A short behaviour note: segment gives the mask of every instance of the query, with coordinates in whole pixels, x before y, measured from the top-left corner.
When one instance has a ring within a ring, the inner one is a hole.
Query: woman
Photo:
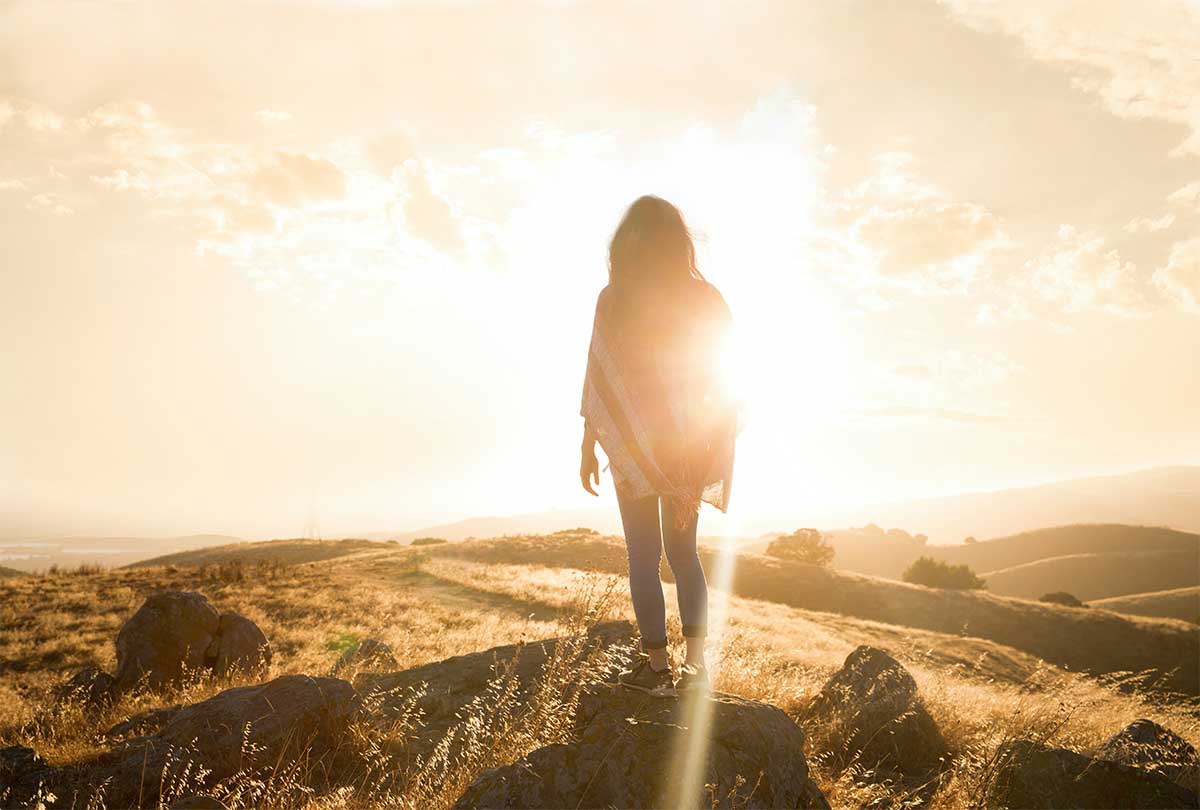
[[[678,208],[658,197],[643,196],[628,207],[609,245],[609,278],[597,301],[581,407],[585,423],[580,475],[584,489],[596,496],[590,482],[599,483],[600,470],[594,447],[598,441],[609,459],[627,546],[631,596],[640,635],[641,656],[619,679],[622,685],[660,696],[709,686],[704,654],[707,619],[707,583],[696,549],[699,505],[704,500],[724,511],[728,508],[738,409],[717,372],[717,355],[727,338],[731,317],[723,297],[697,270],[693,241]],[[667,649],[665,607],[659,567],[663,546],[674,575],[686,651],[678,682],[673,677]]]

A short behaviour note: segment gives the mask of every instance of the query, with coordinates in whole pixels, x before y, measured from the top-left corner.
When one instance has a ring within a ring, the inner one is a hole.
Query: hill
[[[752,554],[729,554],[730,571],[718,550],[701,549],[701,558],[711,581],[726,582],[733,595],[894,625],[987,640],[1032,655],[1069,670],[1105,674],[1155,669],[1157,685],[1191,695],[1200,695],[1200,636],[1195,627],[1179,621],[1132,617],[1011,598],[978,591],[947,591],[813,566]],[[432,547],[432,556],[469,558],[486,562],[547,565],[624,574],[627,566],[624,545],[617,538],[594,535],[578,535],[564,538],[518,537]]]
[[[1080,554],[1099,554],[1121,552],[1135,553],[1157,551],[1200,554],[1200,535],[1161,527],[1114,524],[1078,524],[1040,529],[974,543],[951,546],[931,546],[927,552],[954,564],[967,564],[978,572],[995,571],[1049,558]]]
[[[27,572],[22,571],[4,566],[0,566],[0,578],[27,576]]]
[[[28,572],[44,571],[53,566],[61,568],[76,568],[82,565],[110,567],[118,567],[159,554],[183,551],[211,546],[241,542],[242,538],[216,534],[198,534],[172,537],[96,536],[78,536],[51,538],[30,538],[6,540],[0,544],[0,549],[12,562],[13,567]]]
[[[1200,587],[1189,587],[1146,593],[1142,593],[1097,600],[1090,602],[1090,606],[1122,613],[1179,619],[1200,624]]]
[[[1004,537],[953,546],[927,544],[925,537],[894,528],[885,530],[873,524],[864,527],[823,532],[835,551],[834,568],[898,580],[907,566],[923,554],[954,564],[966,564],[978,573],[998,572],[1062,557],[1106,554],[1151,555],[1131,558],[1143,561],[1124,572],[1114,558],[1111,583],[1097,584],[1093,598],[1200,584],[1200,535],[1165,528],[1111,524],[1085,524],[1045,528]],[[1068,575],[1071,563],[1046,564],[1047,577],[1038,577],[1036,568],[1024,574],[1012,574],[1013,581],[1029,582],[1026,587],[1008,586],[1009,574],[1000,575],[989,587],[993,592],[1034,598],[1050,590],[1072,590],[1070,583],[1083,582],[1078,587],[1089,590],[1086,563],[1076,579]],[[764,551],[773,535],[741,546],[745,550]],[[1052,576],[1067,577],[1063,583],[1056,582]]]
[[[819,527],[877,525],[902,527],[913,534],[925,534],[931,543],[946,545],[961,543],[966,537],[999,537],[1051,526],[1091,523],[1167,526],[1183,531],[1200,532],[1200,465],[1151,468],[1122,474],[1074,479],[1029,486],[909,501],[836,505],[772,514],[739,515],[736,531],[752,537],[806,526]],[[621,529],[615,503],[603,508],[567,509],[507,516],[483,517],[411,530],[367,532],[361,535],[370,539],[396,539],[403,542],[425,534],[455,540],[517,534],[541,534],[582,526],[618,534]],[[726,515],[706,509],[701,520],[701,532],[727,535]]]
[[[175,553],[137,561],[125,567],[131,568],[163,566],[196,566],[238,563],[244,564],[267,563],[282,565],[292,565],[325,560],[366,551],[394,548],[393,544],[360,539],[326,540],[294,539],[283,539],[232,544]]]
[[[0,581],[0,747],[25,744],[59,767],[102,756],[115,738],[154,733],[179,703],[194,704],[232,684],[214,681],[122,698],[96,715],[49,711],[62,684],[82,667],[114,668],[114,635],[150,594],[166,590],[200,591],[221,611],[236,611],[261,627],[275,651],[268,676],[328,673],[347,649],[366,637],[387,643],[395,658],[386,671],[405,670],[495,647],[558,636],[581,623],[633,618],[624,577],[623,547],[618,538],[570,531],[557,536],[505,538],[423,548],[353,541],[340,547],[348,554],[281,566],[287,549],[327,550],[340,544],[308,541],[256,544],[271,563],[254,566],[247,545],[229,549],[226,565],[182,564],[52,574]],[[1179,645],[1194,661],[1197,628],[1166,620],[1131,619],[1097,609],[1073,609],[981,594],[955,594],[746,555],[728,579],[713,551],[706,551],[714,622],[709,647],[714,689],[773,704],[800,723],[821,686],[859,644],[875,645],[902,660],[956,755],[938,784],[923,787],[875,781],[869,772],[845,779],[828,764],[842,739],[836,725],[804,725],[814,777],[834,807],[914,804],[951,808],[977,806],[979,759],[993,758],[1004,740],[1036,739],[1091,754],[1114,732],[1139,717],[1149,717],[1200,745],[1200,721],[1190,700],[1179,701],[1167,694],[1114,688],[1121,675],[1095,679],[1055,666],[1041,656],[991,639],[997,622],[1012,626],[1011,641],[1030,647],[1061,645],[1060,661],[1087,652],[1099,668],[1137,662],[1134,669],[1169,665]],[[285,778],[252,783],[233,806],[292,806],[294,796],[324,804],[325,795],[306,793]],[[444,769],[427,773],[431,792],[405,806],[449,807],[478,770],[497,763],[466,758],[471,771],[448,787]],[[377,806],[357,794],[337,796],[330,806]],[[411,728],[400,725],[393,743],[406,746]],[[670,582],[664,588],[669,606],[676,601]],[[444,683],[453,700],[459,683]],[[672,607],[670,633],[679,640]],[[260,683],[256,675],[232,683]]]
[[[1084,601],[1088,601],[1131,594],[1194,586],[1200,582],[1200,550],[1192,551],[1152,551],[1062,555],[994,571],[981,572],[988,584],[988,590],[997,594],[1035,599],[1043,594],[1056,591],[1066,591]]]
[[[824,521],[824,525],[857,525],[869,521],[882,525],[905,527],[909,531],[926,534],[932,542],[940,544],[960,543],[966,536],[995,537],[1021,533],[1041,527],[1085,523],[1104,523],[1172,527],[1183,531],[1200,532],[1200,465],[1153,468],[1124,474],[1076,479],[1030,486],[842,510],[841,519]]]

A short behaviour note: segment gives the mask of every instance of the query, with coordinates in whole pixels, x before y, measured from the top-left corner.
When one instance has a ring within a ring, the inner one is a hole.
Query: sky
[[[628,203],[648,192],[677,203],[695,232],[700,270],[722,291],[734,316],[736,377],[749,409],[736,460],[731,514],[966,492],[1200,460],[1200,4],[1168,1],[952,0],[940,2],[614,3],[59,2],[7,0],[0,12],[0,535],[225,533],[265,537],[407,529],[451,519],[615,503],[606,472],[597,502],[579,487],[580,396],[595,297],[606,282],[606,243]]]

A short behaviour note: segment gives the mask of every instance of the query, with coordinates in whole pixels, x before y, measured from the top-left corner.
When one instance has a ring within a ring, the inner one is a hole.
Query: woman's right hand
[[[598,460],[595,453],[594,448],[584,447],[581,452],[580,475],[582,485],[585,490],[595,496],[599,494],[591,487],[591,479],[594,479],[596,485],[598,486],[600,482],[600,473]]]

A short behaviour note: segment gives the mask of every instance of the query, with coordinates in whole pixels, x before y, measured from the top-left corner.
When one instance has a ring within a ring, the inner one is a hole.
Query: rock
[[[189,796],[177,800],[170,805],[170,810],[228,810],[227,806],[222,802],[212,797],[200,796]]]
[[[235,673],[260,674],[267,670],[271,657],[270,644],[260,628],[250,619],[233,612],[219,614],[206,597],[196,592],[169,591],[152,595],[121,629],[117,638],[116,688],[123,693],[143,683],[153,689],[179,684],[186,673],[212,672],[221,677],[227,677]]]
[[[96,711],[112,705],[115,688],[114,678],[106,672],[93,667],[88,667],[79,671],[59,690],[56,703],[60,707],[73,703],[79,705],[86,711]]]
[[[535,642],[501,646],[484,651],[455,657],[404,671],[384,674],[363,673],[355,677],[354,683],[373,713],[391,721],[414,707],[423,714],[423,724],[406,748],[412,754],[424,754],[454,725],[459,722],[458,713],[476,696],[484,694],[497,666],[506,665],[516,657],[513,673],[519,684],[515,698],[520,703],[524,702],[550,656],[566,638],[555,638]],[[632,625],[627,620],[601,623],[590,629],[586,643],[592,648],[632,652],[634,633]],[[597,678],[614,677],[618,666],[625,659],[614,654],[611,668],[597,672]],[[426,684],[425,692],[413,701],[409,691]]]
[[[997,767],[987,806],[1000,806],[1031,809],[1052,808],[1059,810],[1131,810],[1141,808],[1196,808],[1200,800],[1195,792],[1176,784],[1161,774],[1107,760],[1095,759],[1064,749],[1055,749],[1027,740],[1016,740],[1002,745],[997,753]]]
[[[155,733],[160,729],[184,708],[183,704],[175,704],[171,706],[147,709],[132,716],[125,720],[114,725],[104,732],[104,738],[111,741],[118,741],[124,738],[135,736],[143,736]]]
[[[861,645],[848,656],[842,668],[832,675],[804,712],[803,719],[806,726],[818,723],[832,727],[823,737],[842,741],[842,750],[835,752],[834,764],[843,768],[856,761],[866,767],[886,766],[907,774],[917,775],[939,767],[943,758],[949,758],[948,747],[940,731],[921,700],[914,680],[905,668],[885,651]]]
[[[53,770],[33,749],[22,746],[10,746],[0,749],[0,805],[5,807],[14,806],[24,806],[30,803],[39,792],[39,786],[48,780],[53,774]]]
[[[826,808],[830,807],[811,779],[803,752],[804,732],[777,707],[724,694],[692,694],[676,699],[661,699],[618,687],[597,684],[586,687],[580,701],[576,741],[539,748],[510,766],[491,769],[478,775],[454,808],[661,807]],[[691,789],[683,787],[684,771],[689,760],[701,762]]]
[[[131,739],[100,756],[89,770],[75,778],[75,785],[85,796],[108,779],[105,795],[108,806],[121,807],[136,804],[144,773],[154,777],[145,779],[142,803],[154,803],[159,784],[169,784],[175,772],[200,766],[210,771],[199,787],[209,786],[244,769],[270,771],[302,758],[311,780],[331,773],[339,746],[345,741],[349,723],[360,711],[360,699],[348,682],[332,678],[286,675],[263,684],[230,688],[200,703],[181,708],[157,734]]]
[[[397,670],[399,666],[391,646],[382,641],[369,638],[359,641],[345,651],[333,667],[332,674],[336,676],[348,671],[366,671],[389,672]]]
[[[251,620],[232,611],[221,614],[215,637],[207,652],[206,661],[217,676],[226,677],[235,674],[262,674],[269,668],[272,652],[268,639],[258,626]]]
[[[167,591],[150,596],[142,606],[122,627],[116,639],[117,669],[115,676],[118,689],[124,693],[143,683],[153,689],[180,683],[186,671],[197,671],[206,667],[205,657],[219,626],[219,614],[205,596],[194,592]]]
[[[1143,718],[1135,721],[1108,739],[1096,752],[1096,758],[1112,761],[1157,772],[1188,789],[1200,792],[1200,759],[1195,748],[1180,736],[1151,720]]]

